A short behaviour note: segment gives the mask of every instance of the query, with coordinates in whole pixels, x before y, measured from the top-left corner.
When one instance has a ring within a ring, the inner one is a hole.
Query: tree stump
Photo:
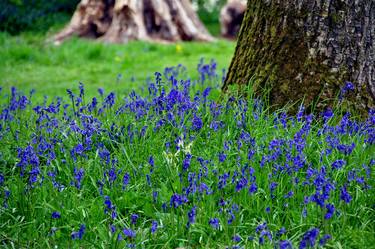
[[[268,99],[271,105],[282,106],[288,103],[304,100],[305,105],[310,106],[317,104],[322,107],[333,104],[346,82],[351,82],[354,87],[350,94],[349,105],[360,111],[375,107],[375,4],[374,0],[353,1],[349,0],[253,0],[248,2],[248,6],[239,36],[235,54],[230,66],[223,88],[224,91],[232,84],[246,85],[251,83],[254,92],[269,91]]]
[[[59,33],[53,37],[53,41],[57,44],[72,36],[92,38],[97,38],[102,41],[113,43],[125,43],[131,40],[141,40],[150,41],[173,42],[183,40],[187,40],[210,41],[214,40],[201,22],[193,9],[189,0],[82,0],[79,4],[69,24]]]
[[[221,35],[226,38],[230,39],[234,39],[236,38],[241,26],[246,9],[246,1],[242,0],[228,0],[227,4],[223,6],[220,13]]]

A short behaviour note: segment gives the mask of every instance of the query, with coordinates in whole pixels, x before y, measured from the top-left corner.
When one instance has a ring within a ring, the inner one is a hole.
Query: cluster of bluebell
[[[365,225],[360,221],[374,217],[374,171],[375,111],[370,111],[366,121],[357,121],[347,113],[341,116],[329,109],[318,115],[306,114],[303,106],[295,117],[284,112],[268,113],[260,100],[237,99],[233,97],[217,100],[222,77],[217,72],[215,61],[205,64],[202,60],[198,66],[199,79],[193,81],[187,77],[185,68],[180,65],[155,74],[155,80],[149,80],[147,87],[138,94],[134,91],[122,99],[114,93],[105,94],[103,89],[98,90],[99,96],[89,99],[81,83],[78,92],[67,90],[68,98],[45,99],[42,104],[34,105],[32,91],[28,97],[12,88],[11,93],[2,93],[0,116],[0,163],[0,196],[2,202],[1,221],[10,225],[4,232],[12,236],[14,227],[28,226],[32,228],[45,227],[51,244],[72,240],[68,243],[99,244],[138,247],[179,246],[183,240],[189,246],[244,248],[264,245],[279,248],[306,248],[325,245],[330,242],[343,243],[340,238],[344,224],[370,232],[375,227],[368,219]],[[360,219],[348,221],[347,215],[354,212]],[[34,239],[26,235],[22,239],[25,245]],[[41,207],[43,211],[32,212],[33,207]],[[25,218],[21,220],[10,219],[18,215]],[[353,87],[347,84],[345,93]]]

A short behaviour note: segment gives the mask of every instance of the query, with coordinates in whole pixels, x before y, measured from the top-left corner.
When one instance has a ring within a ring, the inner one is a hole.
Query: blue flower
[[[203,126],[203,122],[201,118],[195,114],[194,115],[194,116],[192,120],[192,130],[197,131],[199,131]]]
[[[183,171],[187,171],[189,169],[191,162],[192,155],[191,154],[187,154],[184,160],[183,161]]]
[[[240,191],[248,185],[248,180],[244,177],[242,178],[239,180],[238,180],[235,188],[236,192],[239,192]]]
[[[133,230],[129,228],[124,228],[123,231],[124,235],[129,238],[135,238],[136,236],[136,232]]]
[[[57,211],[53,212],[51,216],[53,220],[54,219],[58,219],[62,217],[61,216],[60,212],[55,212]]]
[[[241,237],[240,236],[236,234],[236,236],[235,234],[232,238],[232,241],[237,243],[241,241]]]
[[[254,182],[250,185],[249,189],[249,193],[252,194],[256,192],[258,188],[257,187],[256,183]]]
[[[80,227],[79,231],[75,232],[72,232],[71,237],[74,240],[78,239],[81,240],[85,232],[86,228],[86,227],[83,223]]]
[[[130,181],[130,177],[129,173],[125,173],[123,177],[123,184],[122,188],[124,191],[127,185],[128,185]]]
[[[340,195],[340,199],[347,203],[351,203],[350,202],[352,199],[351,195],[347,192],[347,190],[346,186],[343,186],[341,189]]]
[[[303,249],[309,247],[314,247],[316,242],[316,240],[319,234],[319,230],[318,228],[314,228],[308,231],[304,234],[302,239],[300,243],[299,249]]]
[[[210,224],[212,228],[217,229],[219,229],[219,224],[220,226],[219,219],[217,218],[212,218],[209,220],[209,224]]]
[[[188,200],[186,196],[177,194],[176,193],[172,195],[170,199],[170,207],[172,207],[176,208],[188,202]]]
[[[281,240],[279,243],[279,248],[282,249],[293,249],[292,243],[290,241],[286,240]]]
[[[335,206],[332,204],[327,204],[326,207],[327,211],[324,217],[326,219],[330,219],[334,214],[335,210]]]
[[[219,153],[219,157],[218,155],[219,159],[219,162],[224,162],[227,157],[225,153],[223,152]]]
[[[196,206],[194,206],[188,213],[188,222],[187,227],[190,227],[190,225],[195,223],[196,215]]]
[[[334,169],[339,169],[343,167],[344,165],[345,167],[346,161],[341,159],[340,159],[335,161],[331,164],[331,167]]]
[[[319,245],[322,246],[324,246],[327,242],[329,240],[333,237],[330,236],[332,235],[326,234],[319,240]]]
[[[155,221],[152,221],[151,229],[151,233],[153,234],[157,231],[158,227],[158,222],[154,220]]]
[[[74,179],[75,177],[74,185],[77,189],[81,189],[81,186],[82,180],[84,176],[84,170],[85,169],[81,168],[80,169],[74,168]]]
[[[131,217],[131,222],[132,224],[136,224],[137,221],[139,217],[140,216],[136,214],[132,214]]]

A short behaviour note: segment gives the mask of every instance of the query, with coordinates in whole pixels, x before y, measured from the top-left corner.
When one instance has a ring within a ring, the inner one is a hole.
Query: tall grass
[[[1,152],[0,157],[0,244],[5,247],[27,248],[180,248],[303,248],[323,246],[329,248],[372,248],[375,242],[374,155],[374,111],[366,121],[357,121],[348,114],[339,115],[339,110],[329,110],[317,115],[305,114],[302,106],[297,116],[289,116],[282,111],[271,113],[255,98],[221,97],[219,88],[223,76],[214,61],[206,64],[201,60],[196,73],[190,74],[183,65],[165,69],[124,97],[119,92],[99,89],[96,97],[88,96],[83,84],[60,97],[52,95],[39,102],[38,89],[30,94],[14,88],[9,93],[6,89],[1,92],[0,139]],[[98,56],[99,52],[91,51],[88,56]]]

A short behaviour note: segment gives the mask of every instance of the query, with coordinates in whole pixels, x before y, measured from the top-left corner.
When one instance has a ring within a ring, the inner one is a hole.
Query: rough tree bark
[[[236,38],[241,26],[246,9],[246,1],[244,0],[228,0],[221,10],[220,13],[221,35],[226,38],[230,39],[234,39]]]
[[[232,60],[227,77],[223,86],[223,90],[227,90],[230,84],[251,84],[255,92],[269,90],[269,103],[276,106],[282,106],[289,102],[293,102],[303,99],[306,106],[316,103],[322,107],[331,104],[341,88],[346,81],[353,82],[355,89],[349,100],[350,105],[359,111],[374,107],[375,91],[375,0],[253,0],[248,2],[248,6],[239,36],[235,54]]]
[[[201,22],[193,9],[189,0],[82,0],[78,6],[69,24],[59,33],[53,37],[54,42],[58,44],[70,37],[75,35],[80,37],[97,38],[104,42],[121,43],[127,42],[130,40],[145,40],[168,41],[191,40],[208,41],[212,41],[213,37],[209,33]]]

